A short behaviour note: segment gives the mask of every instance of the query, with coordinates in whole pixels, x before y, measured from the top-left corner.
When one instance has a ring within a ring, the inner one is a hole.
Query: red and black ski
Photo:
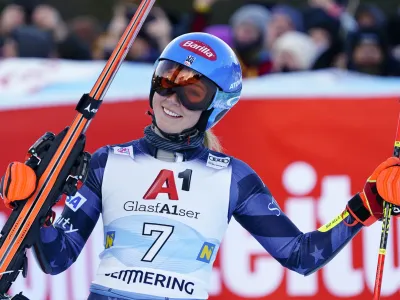
[[[29,162],[35,170],[38,178],[37,189],[31,197],[23,201],[19,201],[1,231],[0,246],[0,299],[9,299],[6,294],[21,271],[25,275],[27,264],[25,251],[33,245],[38,236],[38,230],[48,216],[51,209],[57,202],[61,193],[66,192],[66,187],[71,187],[71,183],[76,186],[78,182],[84,180],[81,175],[73,176],[74,170],[87,168],[87,164],[90,157],[84,150],[86,138],[85,133],[92,119],[95,115],[113,79],[126,56],[153,5],[156,0],[143,0],[138,8],[90,93],[83,95],[76,108],[78,112],[71,125],[67,127],[57,135],[47,133],[36,143],[32,146],[29,152]]]

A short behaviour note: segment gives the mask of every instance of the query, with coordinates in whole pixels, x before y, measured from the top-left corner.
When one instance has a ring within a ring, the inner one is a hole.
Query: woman
[[[213,263],[229,221],[233,217],[258,240],[271,255],[285,267],[301,274],[309,275],[326,264],[365,226],[372,224],[382,216],[382,200],[377,191],[386,196],[397,192],[385,179],[391,176],[391,183],[398,184],[399,159],[391,158],[380,165],[369,179],[362,191],[349,200],[347,207],[330,223],[313,232],[303,233],[293,224],[279,207],[265,184],[247,164],[235,158],[209,148],[220,148],[217,140],[209,131],[238,101],[242,89],[241,70],[234,52],[221,40],[206,33],[190,33],[178,37],[167,46],[156,63],[150,91],[150,105],[154,111],[152,124],[145,128],[143,138],[118,145],[107,145],[97,150],[92,156],[90,172],[85,183],[73,197],[68,198],[62,214],[53,226],[43,226],[34,249],[38,261],[44,272],[54,275],[64,271],[72,265],[83,248],[101,213],[103,219],[105,240],[99,268],[90,289],[90,299],[208,299],[207,287]],[[25,198],[34,191],[36,178],[32,169],[21,163],[9,164],[0,190],[6,204],[12,207],[12,202]],[[395,199],[387,196],[387,200],[396,203]]]

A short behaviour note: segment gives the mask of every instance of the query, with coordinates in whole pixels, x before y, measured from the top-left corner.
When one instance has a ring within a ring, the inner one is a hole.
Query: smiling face
[[[189,110],[183,106],[177,98],[176,94],[166,96],[162,96],[155,92],[153,98],[153,108],[155,117],[157,122],[157,126],[163,131],[170,134],[175,134],[180,133],[185,130],[191,128],[196,125],[200,118],[202,111],[195,111]]]

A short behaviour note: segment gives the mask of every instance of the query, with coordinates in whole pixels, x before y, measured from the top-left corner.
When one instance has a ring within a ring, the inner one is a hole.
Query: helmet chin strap
[[[147,112],[152,118],[152,123],[165,138],[174,142],[181,142],[186,140],[190,141],[191,138],[199,134],[200,130],[197,128],[197,124],[191,128],[185,130],[180,133],[172,134],[164,131],[157,125],[155,115],[149,111]]]

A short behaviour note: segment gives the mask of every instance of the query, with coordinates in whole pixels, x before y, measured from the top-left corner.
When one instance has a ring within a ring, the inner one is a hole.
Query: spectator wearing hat
[[[305,32],[312,38],[318,49],[318,55],[312,69],[320,69],[334,67],[338,66],[338,60],[342,58],[344,46],[340,35],[341,27],[340,21],[337,18],[330,15],[322,8],[310,8],[304,12],[305,28]]]
[[[400,76],[400,63],[393,56],[390,51],[389,44],[386,35],[380,28],[374,27],[364,27],[349,35],[347,42],[347,68],[354,71],[373,75],[386,76]]]
[[[266,32],[266,25],[270,16],[268,9],[263,6],[254,4],[249,4],[242,7],[235,11],[230,20],[233,35],[232,39],[233,48],[237,55],[240,61],[244,78],[255,77],[267,74],[271,72],[272,64],[268,53],[264,47]]]
[[[292,31],[304,31],[304,26],[303,17],[300,11],[288,5],[277,5],[272,8],[270,17],[268,21],[266,33],[267,35],[266,41],[266,45],[267,49],[271,49],[276,40],[282,35],[287,32]]]
[[[319,8],[323,9],[327,14],[339,20],[341,24],[342,30],[346,32],[351,32],[358,29],[358,25],[356,21],[351,13],[348,9],[349,4],[349,0],[308,0],[308,4],[310,7]]]
[[[309,70],[317,57],[318,51],[317,47],[310,36],[302,32],[294,31],[289,31],[280,36],[273,45],[271,53],[273,64],[273,72],[292,72]]]
[[[51,34],[43,31],[33,26],[21,26],[12,31],[12,32],[5,41],[3,52],[3,56],[7,58],[15,57],[28,58],[48,58],[55,57],[55,51],[56,49],[54,41]]]
[[[370,4],[364,3],[359,5],[355,13],[355,19],[359,27],[363,28],[364,27],[378,27],[382,28],[385,26],[386,20],[385,14],[383,12],[379,7],[373,4]]]

